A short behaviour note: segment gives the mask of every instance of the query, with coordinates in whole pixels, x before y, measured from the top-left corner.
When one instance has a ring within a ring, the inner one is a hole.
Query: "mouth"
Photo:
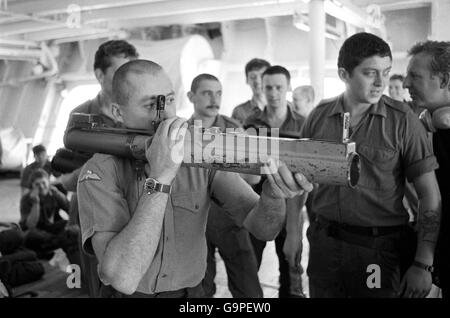
[[[206,107],[207,109],[218,110],[219,108],[219,106],[215,105],[211,105]]]

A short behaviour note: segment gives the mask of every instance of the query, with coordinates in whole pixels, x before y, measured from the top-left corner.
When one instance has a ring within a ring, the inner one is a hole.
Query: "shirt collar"
[[[378,103],[372,105],[369,109],[369,114],[374,115],[378,115],[383,117],[387,117],[386,107],[383,96],[382,96],[379,101]],[[345,113],[343,99],[344,101],[344,96],[345,95],[341,94],[332,105],[332,108],[328,116],[330,117],[338,114],[342,114]]]

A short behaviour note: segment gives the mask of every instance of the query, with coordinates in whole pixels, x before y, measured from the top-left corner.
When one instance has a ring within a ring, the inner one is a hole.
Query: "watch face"
[[[156,180],[152,178],[148,178],[145,183],[145,189],[150,192],[151,192],[151,193],[155,191],[156,181]]]

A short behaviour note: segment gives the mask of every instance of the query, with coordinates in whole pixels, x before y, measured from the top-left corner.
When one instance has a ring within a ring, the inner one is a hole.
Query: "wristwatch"
[[[421,262],[414,260],[413,264],[412,265],[420,268],[431,273],[433,273],[434,269],[435,268],[431,265],[427,265]]]
[[[161,183],[157,180],[153,178],[150,177],[146,179],[144,185],[144,189],[147,193],[148,194],[152,194],[158,192],[166,193],[170,193],[171,189],[171,186],[169,185],[163,184]]]

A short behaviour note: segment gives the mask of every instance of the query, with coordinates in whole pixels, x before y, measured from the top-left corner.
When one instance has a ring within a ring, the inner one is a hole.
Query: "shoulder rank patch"
[[[100,181],[101,179],[97,174],[92,172],[91,170],[87,170],[85,174],[80,178],[79,183],[89,180],[91,180]]]

